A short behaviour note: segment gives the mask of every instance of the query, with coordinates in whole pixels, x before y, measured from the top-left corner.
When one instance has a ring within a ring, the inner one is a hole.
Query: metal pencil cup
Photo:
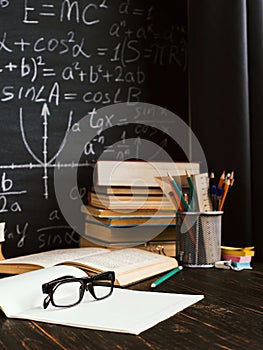
[[[222,211],[213,211],[211,212],[177,212],[176,219],[176,257],[179,263],[179,264],[190,267],[213,267],[215,262],[220,260],[221,256],[221,231]]]

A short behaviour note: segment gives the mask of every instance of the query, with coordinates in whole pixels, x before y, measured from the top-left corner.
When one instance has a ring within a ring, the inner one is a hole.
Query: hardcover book
[[[155,162],[133,161],[101,161],[103,160],[97,162],[96,167],[96,185],[109,186],[129,186],[133,185],[139,187],[159,187],[159,183],[156,181],[156,177],[162,177],[167,176],[167,171],[173,176],[185,176],[187,170],[191,176],[192,175],[200,173],[200,164],[196,162]]]
[[[115,272],[116,278],[115,284],[121,286],[125,286],[167,271],[176,268],[178,264],[176,259],[135,248],[112,250],[106,248],[90,247],[85,248],[76,248],[56,250],[39,253],[3,260],[0,261],[0,273],[11,274],[18,274],[49,267],[57,265],[68,265],[77,267],[89,273],[97,273],[110,270]]]

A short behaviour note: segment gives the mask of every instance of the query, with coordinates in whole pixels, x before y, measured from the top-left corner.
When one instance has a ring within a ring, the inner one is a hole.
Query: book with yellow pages
[[[171,257],[175,257],[176,255],[176,249],[175,240],[174,238],[170,240],[165,237],[163,239],[162,233],[152,240],[136,246],[136,248],[142,249],[155,253],[160,254]],[[101,247],[101,244],[97,244],[93,241],[90,241],[82,236],[81,235],[79,242],[79,246],[82,247]],[[163,234],[166,236],[166,233]]]
[[[104,246],[115,248],[121,248],[129,246],[136,246],[143,243],[151,241],[161,234],[166,239],[170,240],[173,238],[175,241],[175,227],[171,225],[170,226],[152,225],[144,225],[121,227],[112,227],[89,221],[85,221],[85,238],[99,245]]]
[[[18,274],[58,265],[68,265],[80,268],[89,273],[97,273],[110,270],[115,272],[116,278],[115,284],[121,286],[125,286],[167,271],[176,268],[178,265],[176,259],[136,248],[130,248],[113,250],[108,248],[88,247],[83,248],[74,248],[48,251],[4,260],[0,260],[0,273],[11,274]]]
[[[89,205],[91,205],[95,207],[111,209],[153,209],[168,210],[172,210],[175,208],[165,195],[107,195],[91,192],[89,192],[88,201]]]
[[[134,246],[150,241],[154,240],[158,237],[159,240],[175,240],[175,227],[171,225],[170,226],[152,225],[144,225],[122,227],[115,227],[104,225],[90,221],[85,221],[85,238],[103,246],[113,247]]]
[[[95,211],[89,206],[90,209],[89,214],[86,215],[86,221],[98,223],[110,227],[123,227],[134,226],[143,224],[147,224],[150,226],[155,225],[164,226],[171,225],[175,226],[176,219],[173,211],[170,215],[167,214],[162,216],[157,214],[158,215],[149,215],[148,213],[137,215],[133,215],[133,213],[125,213],[117,215],[115,211],[114,213],[116,215],[103,216],[105,215],[91,215]],[[88,212],[87,210],[83,209],[83,213]]]
[[[160,218],[174,218],[175,214],[175,212],[174,208],[171,210],[167,210],[147,209],[143,210],[143,209],[129,211],[124,209],[113,210],[105,208],[99,208],[88,205],[87,206],[83,205],[81,208],[82,213],[96,217],[101,218],[120,218],[118,219],[125,218],[153,218],[151,217]]]
[[[162,226],[169,225],[175,226],[176,221],[175,217],[171,218],[166,218],[152,217],[150,221],[148,216],[143,218],[96,218],[96,223],[100,223],[103,225],[110,227],[123,227],[134,226],[144,224],[149,224],[149,226],[155,225],[154,226],[158,225]],[[94,217],[86,215],[86,219],[87,221],[94,222]]]

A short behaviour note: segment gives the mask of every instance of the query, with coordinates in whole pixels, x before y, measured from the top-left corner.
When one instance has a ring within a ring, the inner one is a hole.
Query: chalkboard
[[[109,105],[124,102],[134,103],[140,101],[161,106],[176,113],[187,121],[187,96],[186,5],[184,0],[171,1],[107,0],[0,0],[0,115],[1,125],[0,148],[0,221],[6,221],[5,242],[3,248],[4,255],[8,257],[56,248],[76,246],[80,237],[63,217],[58,206],[54,190],[54,170],[56,166],[56,160],[67,141],[69,130],[78,131],[78,121],[85,116],[89,116],[90,127],[96,131],[97,137],[87,144],[83,152],[90,162],[96,162],[98,155],[117,139],[125,140],[131,135],[148,138],[151,132],[137,121],[137,125],[126,126],[119,120],[120,128],[113,128],[102,137],[101,125],[111,127],[111,117],[107,116],[98,120],[96,116],[96,110]],[[117,147],[104,155],[110,159],[122,159],[122,150]],[[165,148],[170,148],[165,132],[159,134],[158,143]],[[74,201],[74,192],[79,189],[72,189],[71,196]],[[136,144],[139,157],[140,145]],[[176,153],[177,160],[181,157]]]

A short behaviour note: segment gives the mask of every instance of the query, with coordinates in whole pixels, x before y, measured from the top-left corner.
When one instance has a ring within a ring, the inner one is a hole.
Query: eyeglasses
[[[71,307],[76,305],[80,303],[83,298],[85,291],[89,291],[94,298],[98,300],[104,299],[112,294],[115,279],[115,275],[113,271],[108,271],[92,276],[86,276],[82,278],[78,278],[73,276],[64,276],[51,281],[46,283],[42,285],[42,290],[44,294],[48,294],[43,303],[44,310],[48,307],[49,303],[56,307]]]

